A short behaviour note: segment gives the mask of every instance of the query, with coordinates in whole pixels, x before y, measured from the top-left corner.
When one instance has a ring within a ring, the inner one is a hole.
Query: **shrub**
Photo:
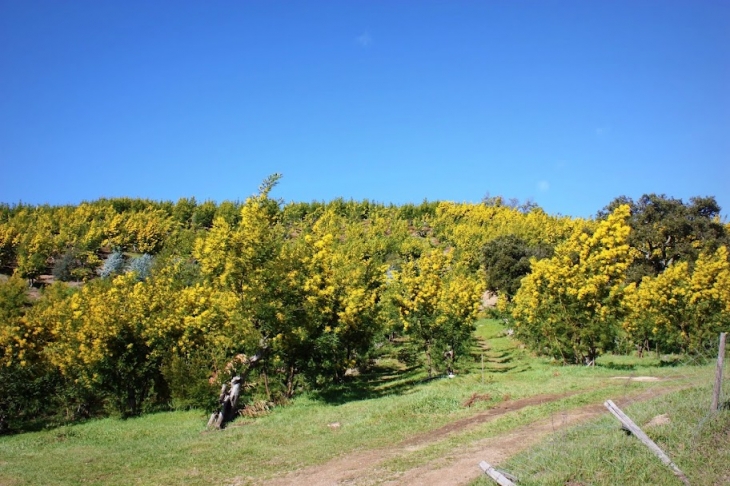
[[[81,263],[75,250],[71,249],[64,253],[61,257],[55,260],[52,271],[53,277],[57,280],[67,282],[73,280],[73,270],[81,267]]]
[[[148,254],[144,254],[140,256],[132,259],[126,267],[126,271],[135,274],[138,281],[142,281],[147,279],[150,276],[154,258]]]
[[[173,355],[165,361],[162,367],[162,373],[169,386],[173,409],[187,409],[196,408],[206,410],[215,409],[218,405],[218,394],[220,385],[212,376],[212,370],[215,363],[214,353],[207,350],[196,350],[185,356]]]
[[[409,342],[398,349],[396,356],[398,360],[408,366],[412,366],[420,364],[421,352],[416,346]]]
[[[109,256],[104,262],[98,272],[100,277],[104,278],[109,277],[116,274],[121,273],[124,266],[124,259],[123,254],[119,251],[115,251],[109,255]]]

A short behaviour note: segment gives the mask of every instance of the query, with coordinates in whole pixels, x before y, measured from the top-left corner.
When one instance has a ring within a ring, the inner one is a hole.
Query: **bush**
[[[173,408],[178,409],[190,409],[194,408],[206,410],[212,410],[218,407],[219,383],[212,378],[212,370],[215,363],[214,353],[207,350],[197,350],[184,357],[174,355],[167,359],[162,367],[162,373],[168,384]]]
[[[63,419],[59,393],[63,385],[60,375],[54,370],[41,363],[35,363],[28,366],[20,366],[16,364],[9,366],[0,366],[0,435],[15,431],[29,428],[46,423],[56,423]]]
[[[98,378],[92,382],[92,387],[106,402],[109,411],[126,417],[139,415],[152,405],[158,405],[167,401],[167,386],[162,377],[160,369],[160,359],[150,359],[151,349],[144,340],[131,329],[124,327],[108,346],[108,357],[102,360],[87,371]]]
[[[405,344],[398,350],[396,355],[397,359],[408,366],[414,366],[420,363],[421,352],[422,351],[410,342]]]
[[[132,273],[136,274],[137,280],[140,281],[146,280],[150,276],[154,258],[148,254],[144,254],[140,256],[132,259],[126,267],[126,271]]]
[[[103,278],[109,277],[116,274],[121,273],[124,266],[124,259],[123,254],[119,251],[115,251],[109,255],[109,256],[104,262],[98,272],[99,276]]]
[[[69,250],[59,258],[55,260],[52,271],[53,277],[57,280],[67,282],[73,279],[72,271],[80,266],[80,263],[74,250]]]

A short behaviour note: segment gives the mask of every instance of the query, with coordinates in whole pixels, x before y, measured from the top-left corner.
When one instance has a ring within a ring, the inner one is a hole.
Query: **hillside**
[[[327,394],[309,394],[295,398],[289,405],[255,417],[242,416],[222,431],[205,430],[205,411],[167,412],[124,421],[106,419],[0,439],[1,484],[76,484],[80,481],[96,484],[170,484],[336,484],[466,484],[479,477],[478,461],[487,460],[497,465],[533,445],[538,449],[504,465],[527,484],[543,484],[541,463],[555,463],[554,475],[579,482],[585,468],[557,469],[557,464],[583,449],[583,441],[618,440],[625,437],[610,417],[597,423],[585,422],[608,414],[600,405],[606,398],[628,406],[629,414],[638,407],[637,420],[668,411],[675,425],[683,428],[677,435],[650,431],[673,455],[689,476],[709,479],[705,484],[719,484],[723,470],[701,467],[700,450],[704,460],[723,461],[729,452],[711,440],[730,426],[727,411],[716,417],[709,417],[704,404],[710,396],[706,385],[712,381],[712,367],[694,365],[662,366],[670,357],[621,358],[605,356],[596,367],[561,367],[528,355],[497,321],[482,321],[476,326],[479,343],[473,348],[474,358],[452,379],[425,380],[425,372],[403,367],[384,355],[369,374],[362,374]],[[488,367],[497,365],[486,358],[482,375],[481,355],[485,347],[513,360],[514,369],[493,373]],[[613,460],[594,465],[606,479],[591,484],[609,484],[623,469],[611,467],[626,453],[618,450]],[[672,477],[652,463],[657,460],[648,452],[642,464],[661,477]],[[539,442],[558,433],[561,448]],[[26,467],[43,457],[44,468]],[[688,404],[692,411],[685,426],[682,421]],[[631,377],[652,376],[655,381],[636,380]],[[689,444],[707,444],[698,451]],[[540,454],[553,454],[552,459],[542,459]],[[649,408],[642,403],[654,397]],[[696,386],[696,391],[676,393]],[[577,432],[564,432],[577,425]],[[691,407],[702,403],[702,411]]]

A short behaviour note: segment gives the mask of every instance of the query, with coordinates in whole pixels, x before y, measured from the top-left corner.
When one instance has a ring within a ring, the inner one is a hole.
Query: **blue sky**
[[[273,195],[288,201],[330,200],[337,197],[397,203],[443,200],[478,202],[487,194],[533,200],[551,213],[589,217],[620,194],[636,198],[653,191],[684,199],[697,195],[715,195],[725,215],[730,214],[730,1],[394,1],[90,1],[0,0],[0,202],[65,204],[119,195],[173,201],[185,196],[219,201],[246,199],[266,176],[277,171],[285,175]]]

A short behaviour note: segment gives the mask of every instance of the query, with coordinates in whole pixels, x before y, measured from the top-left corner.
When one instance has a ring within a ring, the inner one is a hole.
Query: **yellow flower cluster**
[[[722,246],[713,253],[702,253],[691,270],[688,262],[679,262],[671,265],[656,277],[644,277],[639,285],[631,284],[626,289],[623,303],[627,312],[623,327],[638,343],[648,340],[687,350],[699,344],[702,339],[708,338],[712,339],[717,333],[730,328],[730,265],[727,248]]]

